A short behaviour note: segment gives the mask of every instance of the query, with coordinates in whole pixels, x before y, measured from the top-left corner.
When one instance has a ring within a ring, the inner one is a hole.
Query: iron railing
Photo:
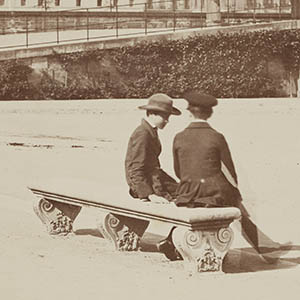
[[[0,37],[0,49],[23,48],[45,45],[116,38],[134,35],[145,35],[163,32],[177,31],[190,28],[222,25],[226,26],[244,23],[287,19],[291,19],[291,5],[286,5],[286,1],[281,0],[279,5],[267,6],[258,5],[256,0],[249,1],[250,5],[245,9],[238,9],[237,0],[227,0],[221,1],[220,11],[207,12],[202,0],[199,7],[190,9],[188,0],[184,2],[185,7],[178,7],[179,0],[165,0],[164,2],[160,1],[125,5],[112,5],[101,7],[78,8],[69,10],[53,10],[49,9],[45,12],[11,12],[2,18],[2,29]],[[214,22],[207,22],[211,14],[219,14],[219,19]],[[157,6],[159,9],[152,8]]]

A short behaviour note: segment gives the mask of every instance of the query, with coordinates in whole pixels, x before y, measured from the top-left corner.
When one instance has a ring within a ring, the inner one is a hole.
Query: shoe
[[[163,240],[157,244],[157,249],[166,256],[169,260],[173,261],[178,260],[182,260],[182,257],[171,241],[167,240]]]

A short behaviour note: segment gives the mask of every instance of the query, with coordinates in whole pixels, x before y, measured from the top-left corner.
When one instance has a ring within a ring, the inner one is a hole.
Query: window
[[[247,0],[247,6],[250,10],[251,9],[255,8],[257,3],[256,2],[255,0]]]
[[[38,0],[38,6],[43,6],[43,0]]]
[[[97,0],[97,6],[102,6],[102,0]]]
[[[173,0],[172,3],[172,7],[174,10],[177,9],[177,0]]]
[[[21,6],[26,6],[26,0],[21,0]]]
[[[190,1],[189,0],[185,0],[184,3],[184,7],[185,9],[189,9],[190,7]]]
[[[5,4],[5,0],[0,0],[0,6],[3,6]]]
[[[81,6],[81,0],[76,0],[76,6]]]
[[[147,0],[147,5],[149,9],[153,9],[153,1],[151,0]]]
[[[263,4],[265,8],[269,8],[274,6],[273,1],[274,0],[264,0],[263,3]]]
[[[60,0],[55,0],[55,6],[60,6]]]

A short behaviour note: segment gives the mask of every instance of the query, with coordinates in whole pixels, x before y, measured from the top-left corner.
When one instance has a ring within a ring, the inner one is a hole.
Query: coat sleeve
[[[149,138],[145,132],[138,132],[132,137],[131,150],[130,148],[131,154],[131,166],[129,172],[130,179],[134,189],[136,193],[139,198],[145,198],[152,194],[153,194],[153,190],[150,184],[147,179],[146,166],[147,152],[149,148]]]
[[[179,179],[181,179],[180,168],[178,153],[178,149],[177,144],[178,137],[176,135],[173,141],[173,163],[174,171],[176,175]]]
[[[221,160],[224,164],[237,184],[238,182],[237,176],[232,158],[229,148],[229,147],[224,136],[222,135],[221,134],[220,143],[221,143],[220,148],[220,156]]]

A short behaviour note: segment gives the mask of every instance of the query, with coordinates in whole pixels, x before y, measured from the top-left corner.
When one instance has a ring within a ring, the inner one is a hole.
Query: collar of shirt
[[[199,119],[194,119],[190,122],[194,122],[192,123],[197,122],[202,122],[207,123],[207,120]]]
[[[151,134],[151,135],[159,140],[158,133],[158,129],[157,127],[153,127],[153,126],[150,122],[149,123],[147,119],[143,118],[142,120],[142,124],[144,124],[144,125],[148,130]]]
[[[156,131],[157,131],[157,127],[151,123],[151,122],[148,118],[144,118],[144,120],[148,123],[149,123],[150,126]]]

